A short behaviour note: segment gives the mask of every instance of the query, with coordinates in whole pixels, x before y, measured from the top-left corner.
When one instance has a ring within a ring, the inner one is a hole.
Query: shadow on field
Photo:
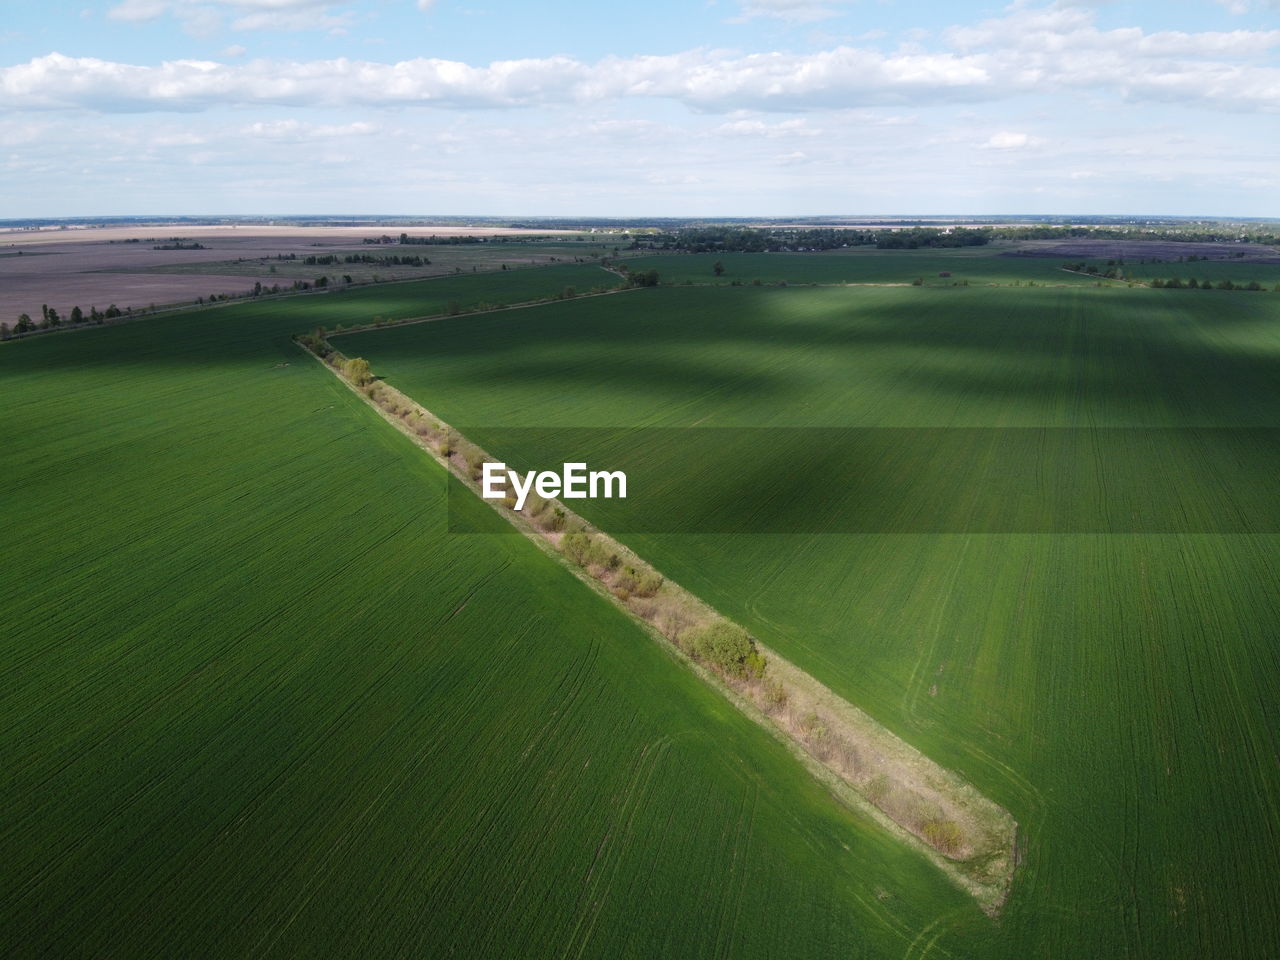
[[[378,330],[338,338],[344,352],[395,358],[396,365],[445,364],[476,385],[546,384],[583,395],[615,387],[679,395],[717,391],[767,400],[787,397],[793,377],[806,374],[806,354],[816,360],[879,356],[878,362],[897,378],[956,397],[1043,397],[1047,381],[1075,391],[1079,400],[1162,405],[1172,414],[1199,409],[1227,419],[1223,423],[1280,424],[1280,335],[1254,350],[1234,342],[1251,327],[1280,320],[1280,297],[1276,294],[1079,288],[694,288],[677,286]],[[334,297],[238,306],[24,340],[0,347],[0,371],[29,374],[75,366],[141,368],[151,365],[207,367],[258,363],[296,354],[290,336],[316,325],[360,322],[377,301]],[[413,315],[415,303],[400,302],[397,315]],[[789,352],[795,357],[791,365],[772,363]]]
[[[451,375],[492,388],[544,383],[588,398],[594,390],[651,387],[663,396],[722,391],[766,399],[787,396],[794,376],[805,376],[807,355],[814,365],[847,356],[872,359],[895,377],[957,398],[977,396],[1044,398],[1046,389],[1073,392],[1075,403],[1118,401],[1114,409],[1160,407],[1176,426],[1180,414],[1210,413],[1235,426],[1241,419],[1255,425],[1280,424],[1280,335],[1256,350],[1259,339],[1247,329],[1280,320],[1280,297],[1270,293],[1037,288],[662,288],[599,301],[580,301],[359,334],[339,340],[346,351],[393,360],[401,370],[418,364],[444,365]],[[1242,347],[1238,338],[1253,336],[1254,342]],[[792,353],[795,363],[774,363]]]

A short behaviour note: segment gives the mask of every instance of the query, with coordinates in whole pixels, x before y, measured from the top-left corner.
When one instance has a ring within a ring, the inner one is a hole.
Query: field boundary
[[[128,308],[115,317],[71,323],[20,332],[12,330],[0,342],[14,341],[48,334],[67,333],[129,323],[201,310],[222,308],[308,296],[324,296],[376,287],[502,273],[501,269],[467,273],[453,273],[414,278],[400,278],[372,281],[355,281],[351,283],[259,293],[228,294],[225,299],[205,302],[175,301],[140,309]],[[438,319],[451,314],[441,314],[403,320],[387,320],[379,324],[372,323],[343,329],[343,332],[354,332],[384,326]],[[490,310],[550,302],[558,298],[550,297],[485,309]],[[529,265],[508,270],[535,270],[559,267],[565,263]],[[611,288],[575,294],[575,298],[619,291],[626,288]],[[626,276],[597,263],[578,265],[585,266],[593,265],[612,275]],[[469,308],[458,313],[478,312]]]
[[[1009,894],[1016,865],[1017,824],[1011,815],[954,772],[943,768],[856,707],[771,650],[698,597],[663,576],[631,550],[555,501],[532,497],[525,511],[515,512],[513,497],[500,501],[482,499],[517,530],[572,571],[576,577],[624,611],[669,653],[685,663],[785,746],[845,806],[861,812],[925,856],[993,918],[998,916]],[[483,463],[498,461],[408,396],[373,377],[364,360],[348,358],[334,348],[323,330],[295,338],[301,347],[478,498]],[[711,636],[736,639],[740,655],[725,660]],[[342,334],[389,326],[386,322],[341,330]],[[438,316],[398,322],[394,325],[443,319]]]

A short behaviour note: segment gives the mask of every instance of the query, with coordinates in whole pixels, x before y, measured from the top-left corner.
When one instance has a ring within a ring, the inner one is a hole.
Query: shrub
[[[777,711],[785,707],[788,700],[788,695],[784,686],[775,679],[771,679],[766,682],[764,693],[764,700],[765,708],[770,711]]]
[[[593,542],[586,558],[587,565],[596,566],[609,570],[615,570],[621,565],[621,559],[615,550],[601,539]]]
[[[615,585],[641,597],[651,597],[656,594],[664,582],[662,576],[653,571],[638,571],[633,567],[628,565],[621,567],[614,581]]]
[[[802,735],[807,739],[816,744],[826,743],[830,737],[829,729],[825,721],[815,712],[811,711],[802,718],[800,725]]]
[[[614,581],[615,587],[630,592],[634,592],[637,586],[638,580],[638,575],[634,568],[628,565],[623,567],[618,573]]]
[[[763,659],[756,650],[753,640],[741,627],[723,620],[718,620],[694,632],[689,639],[690,649],[695,656],[729,675],[743,679],[761,677],[764,669]]]
[[[480,449],[470,445],[466,445],[462,451],[465,462],[473,479],[477,479],[482,475],[483,465],[487,460]]]
[[[962,844],[962,833],[959,824],[953,820],[931,819],[924,823],[922,830],[923,837],[929,844],[946,853],[958,852]]]
[[[555,507],[550,515],[546,519],[546,526],[548,530],[555,532],[563,530],[566,524],[566,515],[563,509],[559,507]]]
[[[643,571],[638,575],[636,585],[632,591],[640,597],[652,597],[656,595],[663,584],[664,578],[655,571]]]
[[[358,386],[364,386],[374,380],[368,363],[364,358],[356,357],[347,360],[344,366],[344,374],[350,381]]]
[[[561,544],[564,554],[574,563],[579,566],[584,566],[593,545],[589,536],[584,533],[576,532],[566,534]]]

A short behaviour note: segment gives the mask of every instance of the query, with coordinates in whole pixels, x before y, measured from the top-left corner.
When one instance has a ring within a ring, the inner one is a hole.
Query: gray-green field
[[[479,530],[508,530],[480,501],[446,501],[446,473],[291,340],[300,331],[544,297],[618,280],[584,263],[438,279],[227,307],[0,344],[0,437],[9,467],[0,607],[0,762],[0,948],[13,957],[333,956],[1044,957],[1263,957],[1280,941],[1280,539],[1263,532],[1076,533],[984,531],[1003,505],[979,489],[961,503],[940,472],[948,532],[766,533],[772,511],[794,518],[804,462],[788,444],[762,445],[725,464],[692,455],[663,460],[668,483],[651,508],[774,476],[779,490],[738,531],[618,532],[642,556],[1010,811],[1021,825],[1020,862],[1008,906],[994,921],[912,848],[835,801],[782,746],[554,559],[521,537],[450,532],[450,510]],[[751,286],[746,261],[722,257],[744,287],[666,286],[351,334],[334,342],[498,455],[570,459],[573,428],[593,428],[603,451],[620,429],[966,428],[961,440],[1001,428],[1168,430],[1154,449],[1188,467],[1174,503],[1219,503],[1229,479],[1272,459],[1268,429],[1280,427],[1280,294],[1100,288],[1045,261],[957,254],[762,255],[789,288]],[[908,284],[925,269],[973,279],[973,287],[823,287],[846,261],[863,283]],[[667,280],[704,279],[716,256],[653,258]],[[886,482],[856,489],[863,507],[901,508],[902,492]],[[1268,503],[1238,499],[1244,530],[1267,529]],[[958,467],[994,468],[977,442],[954,453]],[[513,427],[543,428],[540,450],[521,449]],[[607,504],[574,503],[608,529]],[[1080,471],[1042,452],[1045,475]]]
[[[1008,506],[976,490],[966,503],[944,503],[947,532],[755,534],[771,517],[744,516],[740,533],[694,528],[673,533],[618,532],[627,544],[935,759],[958,770],[1015,816],[1023,829],[1022,861],[1006,913],[978,949],[945,917],[929,927],[929,943],[960,956],[1263,956],[1280,936],[1280,766],[1276,763],[1280,685],[1280,559],[1272,501],[1238,504],[1263,532],[1070,533],[990,532],[989,516]],[[1068,288],[663,289],[342,337],[341,346],[496,454],[527,461],[537,454],[509,427],[823,428],[1124,428],[1168,457],[1205,458],[1178,493],[1187,503],[1218,503],[1231,468],[1213,439],[1280,424],[1280,295],[1092,287]],[[645,506],[678,514],[685,496],[728,496],[738,483],[777,484],[754,505],[791,516],[810,481],[793,446],[761,444],[727,464],[709,463],[684,446],[685,457],[663,456],[664,486]],[[551,430],[537,433],[544,464],[581,457],[582,430],[566,429],[560,449]],[[904,490],[886,483],[850,488],[868,512],[900,510]],[[582,512],[608,530],[617,507],[583,500]],[[970,256],[955,259],[979,277],[1008,269]],[[827,267],[773,254],[809,281]],[[1080,468],[1044,455],[1037,468],[1048,476]],[[920,261],[908,254],[884,276],[895,280]],[[990,452],[980,445],[958,455],[957,470]],[[945,466],[937,473],[938,488],[954,495]],[[1178,487],[1152,472],[1135,480]],[[1275,446],[1252,453],[1274,466]]]

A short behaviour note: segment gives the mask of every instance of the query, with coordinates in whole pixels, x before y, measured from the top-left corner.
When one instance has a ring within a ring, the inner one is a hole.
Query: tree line
[[[56,309],[45,304],[41,308],[41,319],[37,322],[28,314],[24,312],[19,315],[12,331],[6,323],[0,323],[0,337],[7,339],[12,334],[23,334],[38,330],[47,330],[64,326],[76,326],[88,323],[98,324],[127,314],[113,303],[104,311],[100,311],[94,306],[87,315],[79,305],[74,306],[65,320]]]

